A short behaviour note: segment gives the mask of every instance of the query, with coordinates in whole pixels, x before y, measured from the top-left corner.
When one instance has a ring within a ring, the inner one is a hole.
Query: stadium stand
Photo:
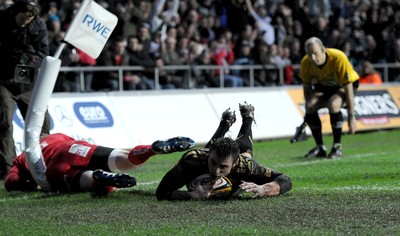
[[[138,70],[157,82],[168,83],[174,80],[187,81],[183,88],[200,88],[225,85],[214,81],[205,81],[203,79],[224,81],[224,72],[235,70],[249,70],[249,82],[246,86],[270,86],[298,84],[297,73],[299,61],[304,54],[303,43],[309,36],[316,36],[322,39],[325,45],[343,50],[350,57],[354,67],[359,71],[364,60],[370,61],[376,70],[381,72],[383,82],[399,82],[400,42],[400,5],[398,1],[380,0],[354,0],[350,1],[330,0],[301,0],[297,1],[285,0],[195,0],[191,1],[177,0],[158,0],[154,1],[120,0],[109,1],[99,0],[98,3],[120,18],[111,38],[137,36],[145,54],[153,60],[155,66],[147,67],[140,66],[126,67],[83,67],[77,62],[74,66],[62,67],[62,71],[67,72],[76,71],[80,76],[80,84],[85,85],[85,75],[94,70]],[[51,40],[56,40],[60,32],[66,30],[80,4],[79,0],[64,0],[38,1],[43,6],[41,16],[47,23]],[[232,65],[235,58],[239,57],[242,41],[251,46],[251,55],[254,65]],[[176,54],[180,59],[177,65],[171,64],[174,60],[165,63],[166,58],[161,56],[168,48],[167,42],[176,41]],[[212,49],[218,50],[224,65],[217,66],[216,59],[209,53],[203,53]],[[202,81],[198,81],[194,72],[203,69]],[[142,29],[145,24],[150,34],[143,35]],[[81,86],[80,91],[92,90],[86,86]],[[233,55],[224,55],[227,51],[234,51]],[[13,1],[2,1],[2,4],[8,4]],[[225,44],[220,43],[221,36]],[[198,63],[207,60],[207,64]],[[163,89],[161,85],[154,89]],[[205,77],[203,73],[211,73]],[[94,78],[92,84],[97,83]],[[208,55],[212,58],[203,58]]]

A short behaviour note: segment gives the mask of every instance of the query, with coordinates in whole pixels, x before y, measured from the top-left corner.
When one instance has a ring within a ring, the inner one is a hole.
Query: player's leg
[[[136,185],[136,179],[132,176],[128,174],[124,173],[117,173],[107,172],[103,170],[99,169],[93,171],[91,170],[83,171],[79,179],[79,184],[80,188],[84,191],[91,191],[98,195],[103,195],[109,193],[113,191],[117,188],[124,188],[131,187]]]
[[[138,145],[128,152],[127,150],[113,149],[110,153],[108,148],[98,147],[92,156],[101,156],[95,159],[102,159],[107,155],[107,166],[98,166],[99,169],[91,172],[87,171],[84,172],[80,180],[80,185],[89,189],[94,189],[95,193],[99,195],[112,191],[112,187],[120,188],[129,187],[136,185],[136,179],[132,176],[122,173],[114,173],[103,171],[107,170],[115,172],[120,172],[134,169],[139,167],[142,165],[151,157],[158,154],[166,154],[180,151],[184,151],[195,146],[195,142],[189,138],[183,137],[176,137],[165,140],[157,140],[151,145]]]
[[[332,129],[333,140],[333,144],[331,150],[331,151],[328,155],[328,157],[333,158],[342,157],[342,146],[341,142],[343,122],[343,115],[341,111],[341,107],[343,106],[345,99],[345,92],[343,88],[341,88],[334,94],[330,97],[327,103],[328,111],[329,109],[331,127]]]
[[[101,195],[111,192],[116,188],[122,188],[131,187],[136,185],[136,179],[132,176],[128,174],[124,173],[118,173],[108,172],[100,169],[96,170],[87,170],[77,169],[72,167],[68,169],[58,170],[53,171],[47,174],[49,181],[51,181],[51,185],[57,187],[53,190],[64,192],[83,192],[90,191],[95,193]]]
[[[253,143],[252,130],[252,126],[254,119],[254,111],[255,111],[254,107],[246,102],[243,103],[245,104],[239,104],[239,108],[242,118],[242,125],[240,129],[237,137],[235,141],[236,141],[240,149],[241,154],[245,153],[249,153],[251,158],[253,155]]]
[[[167,154],[180,151],[184,151],[189,149],[195,146],[195,142],[191,139],[186,137],[175,137],[170,139],[162,140],[158,140],[154,142],[150,145],[140,145],[136,146],[130,151],[118,149],[114,149],[108,156],[108,168],[112,171],[120,172],[122,171],[131,170],[139,167],[142,165],[151,157],[158,154]]]
[[[56,153],[53,155],[48,164],[46,172],[46,176],[51,186],[53,191],[68,192],[78,192],[91,191],[102,194],[112,191],[113,187],[119,188],[130,187],[136,185],[136,179],[131,175],[123,173],[111,173],[108,164],[108,157],[114,149],[98,146],[84,142],[78,141],[73,144],[64,145],[60,144]]]
[[[106,147],[98,146],[87,144],[87,146],[94,149],[93,153],[83,158],[78,155],[68,153],[67,158],[58,158],[56,166],[59,170],[54,171],[55,168],[50,165],[49,166],[48,170],[52,170],[52,172],[56,172],[54,175],[60,176],[60,172],[64,176],[64,180],[72,192],[91,191],[98,195],[102,195],[110,192],[114,190],[114,188],[122,188],[131,187],[136,185],[136,179],[131,175],[124,173],[112,173],[115,172],[120,172],[137,167],[129,159],[129,151],[125,150],[114,149]],[[69,164],[73,161],[74,165]],[[64,165],[60,165],[63,161]]]
[[[210,140],[209,141],[205,146],[205,148],[209,148],[213,141],[219,138],[224,137],[226,133],[229,129],[235,122],[236,120],[236,116],[235,111],[231,111],[229,107],[228,109],[223,112],[221,117],[219,125],[217,129]]]
[[[48,168],[47,177],[54,191],[67,192],[87,192],[87,191],[95,193],[97,195],[103,195],[111,192],[117,188],[122,188],[131,187],[136,185],[136,179],[132,176],[128,174],[122,173],[114,173],[105,171],[100,169],[96,170],[84,170],[70,166],[67,168],[59,166],[60,168],[56,169],[52,168]]]
[[[150,145],[138,145],[129,151],[127,150],[115,149],[108,155],[107,166],[110,171],[117,172],[121,172],[138,168],[142,165],[152,156],[156,155],[157,153],[153,151],[152,146]]]
[[[326,157],[326,147],[324,146],[322,132],[322,126],[321,121],[318,114],[318,110],[322,107],[323,107],[324,102],[324,98],[322,93],[315,93],[311,99],[310,99],[306,105],[306,108],[305,121],[309,126],[313,136],[316,146],[308,152],[305,156],[306,157]]]

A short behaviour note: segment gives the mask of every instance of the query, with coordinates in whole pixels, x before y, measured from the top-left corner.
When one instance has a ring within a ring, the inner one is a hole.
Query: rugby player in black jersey
[[[235,112],[228,109],[223,113],[219,126],[209,142],[201,149],[194,149],[185,153],[174,167],[164,176],[157,189],[156,195],[158,200],[204,200],[213,198],[212,187],[198,184],[191,192],[180,188],[186,185],[190,184],[195,178],[203,174],[209,174],[215,181],[224,176],[228,177],[232,184],[232,191],[226,197],[236,196],[240,191],[244,191],[254,193],[253,197],[274,196],[282,194],[292,189],[292,182],[288,176],[277,171],[264,166],[260,164],[253,159],[253,150],[252,127],[254,119],[254,107],[246,103],[238,105],[243,120],[241,128],[236,139],[225,137],[225,134],[236,120]]]

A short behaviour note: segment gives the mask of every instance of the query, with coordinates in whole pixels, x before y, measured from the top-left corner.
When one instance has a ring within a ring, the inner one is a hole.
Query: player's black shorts
[[[319,84],[315,84],[314,87],[314,91],[318,92],[322,92],[324,94],[323,97],[327,99],[331,97],[333,95],[337,93],[337,91],[342,87],[338,86],[326,86]],[[358,89],[359,85],[359,81],[358,80],[354,82],[353,83],[353,91],[354,95],[355,95]]]
[[[92,155],[91,159],[88,165],[88,170],[92,170],[101,169],[105,171],[110,171],[110,170],[108,166],[108,159],[110,155],[110,153],[115,149],[106,147],[98,146],[94,151]]]
[[[324,94],[323,97],[328,98],[335,94],[341,87],[339,86],[326,86],[319,84],[315,84],[314,87],[314,91],[316,92],[320,92]]]

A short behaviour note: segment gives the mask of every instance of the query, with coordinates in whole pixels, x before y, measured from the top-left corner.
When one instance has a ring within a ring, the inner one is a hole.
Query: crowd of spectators
[[[63,66],[83,65],[88,66],[110,66],[121,65],[144,66],[147,70],[127,72],[124,76],[124,90],[142,90],[155,88],[154,67],[162,68],[166,65],[256,65],[284,67],[285,84],[298,84],[297,72],[292,65],[299,64],[304,54],[303,46],[306,39],[312,36],[319,37],[326,46],[341,49],[347,54],[355,68],[360,72],[364,61],[372,63],[400,63],[400,0],[160,0],[150,1],[128,0],[95,1],[116,15],[120,19],[107,45],[97,60],[91,60],[81,51],[68,46],[62,56]],[[198,69],[194,66],[192,71],[174,70],[160,70],[160,88],[166,89],[220,86],[219,74],[224,73],[224,85],[228,87],[249,86],[249,73],[244,70],[232,70]],[[53,51],[80,5],[78,0],[39,1],[42,8],[41,16],[48,26]],[[114,72],[95,73],[86,85],[84,90],[119,90],[118,79]],[[270,86],[279,84],[277,70],[262,69],[255,72],[254,86]],[[59,76],[63,77],[58,88],[61,91],[73,91],[79,89],[73,86],[65,86],[77,82],[77,75],[69,72]],[[391,70],[390,81],[400,81],[396,70]]]

